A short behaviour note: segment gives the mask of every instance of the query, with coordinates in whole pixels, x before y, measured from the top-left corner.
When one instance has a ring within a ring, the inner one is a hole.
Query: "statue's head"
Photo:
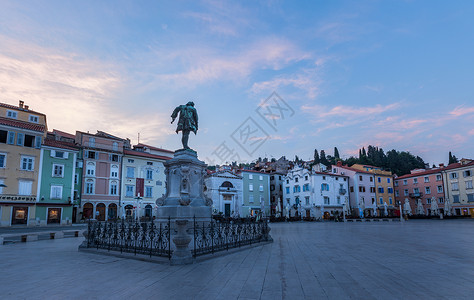
[[[190,106],[194,107],[194,102],[190,101],[186,104],[186,106]]]

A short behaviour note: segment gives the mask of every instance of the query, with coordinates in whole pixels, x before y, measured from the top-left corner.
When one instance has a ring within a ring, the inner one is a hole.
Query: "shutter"
[[[50,155],[51,157],[55,157],[56,151],[54,150],[50,150]]]
[[[62,158],[67,159],[68,157],[69,152],[68,154],[68,152],[64,152],[64,157]]]
[[[140,197],[144,197],[144,179],[142,178],[136,178],[136,194],[137,198],[139,193],[140,195]]]

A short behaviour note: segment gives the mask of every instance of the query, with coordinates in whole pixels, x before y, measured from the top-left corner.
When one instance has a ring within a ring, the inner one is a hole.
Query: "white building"
[[[342,214],[343,209],[346,209],[346,214],[349,209],[348,177],[329,173],[310,171],[300,167],[296,167],[289,171],[284,182],[284,193],[283,197],[285,201],[284,206],[285,210],[289,209],[288,213],[285,211],[283,215],[319,218],[333,216]]]
[[[242,212],[241,211],[243,197],[242,196],[242,186],[243,182],[241,176],[234,174],[231,171],[225,170],[209,174],[204,180],[205,185],[204,190],[206,196],[212,199],[213,203],[212,208],[213,210],[213,214],[217,214],[222,213],[223,216],[228,217],[240,217]]]
[[[120,217],[138,218],[145,217],[149,219],[156,215],[156,200],[164,195],[166,191],[166,179],[164,162],[171,158],[168,156],[163,156],[150,153],[152,151],[141,148],[134,148],[137,150],[124,150],[124,154],[122,162],[121,211]]]

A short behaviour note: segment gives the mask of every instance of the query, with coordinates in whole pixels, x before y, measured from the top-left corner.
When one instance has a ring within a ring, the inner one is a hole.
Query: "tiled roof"
[[[43,143],[44,146],[47,146],[59,148],[71,150],[78,150],[78,147],[75,146],[75,144],[67,142],[54,140],[52,139],[45,139]]]
[[[155,147],[148,145],[140,143],[136,145],[133,147],[137,147],[141,148],[146,147],[152,150],[165,152],[170,153],[174,153],[174,151],[169,150]]]
[[[134,150],[130,150],[124,149],[124,152],[122,152],[126,155],[130,155],[144,157],[158,159],[166,160],[170,160],[171,158],[169,157],[157,155],[152,154],[144,152],[142,152]]]
[[[421,176],[433,174],[437,173],[441,173],[445,168],[438,168],[436,169],[432,169],[420,172],[413,173],[400,176],[394,179],[397,180],[408,178]]]
[[[55,134],[69,138],[74,139],[75,139],[75,135],[68,133],[55,129],[53,129],[53,134]]]
[[[244,170],[237,170],[237,172],[246,172],[257,173],[262,174],[269,175],[269,173],[262,172],[260,171],[252,170],[248,170],[242,169]]]
[[[17,106],[11,105],[4,103],[0,103],[0,106],[3,107],[10,109],[14,109],[20,111],[29,112],[45,116],[45,114],[34,111],[29,109],[23,108],[21,108]]]
[[[44,132],[45,130],[45,126],[43,125],[38,124],[34,124],[26,122],[0,117],[0,124],[9,126],[19,128],[36,131],[40,132]]]
[[[451,164],[445,167],[444,170],[449,170],[453,169],[460,168],[468,166],[474,166],[474,161],[469,162],[471,163],[464,164],[464,165],[460,163],[461,162]]]
[[[375,175],[373,174],[375,173],[371,172],[366,171],[353,168],[346,166],[341,166],[333,165],[332,167],[342,168],[345,169],[360,173]]]

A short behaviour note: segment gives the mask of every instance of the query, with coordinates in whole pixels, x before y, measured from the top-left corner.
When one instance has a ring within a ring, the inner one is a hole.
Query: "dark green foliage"
[[[316,148],[314,151],[314,162],[313,162],[315,165],[320,163],[320,159],[319,154]]]
[[[383,149],[370,145],[369,145],[366,152],[364,147],[359,150],[359,158],[351,157],[343,161],[343,164],[350,166],[357,163],[360,164],[365,164],[383,168],[383,169],[388,170],[399,176],[409,174],[411,170],[418,168],[425,168],[425,164],[422,158],[415,156],[408,152],[403,151],[401,152],[394,150],[390,150],[385,155]]]
[[[334,157],[336,160],[340,159],[339,151],[338,151],[337,147],[334,147]]]
[[[448,164],[457,163],[458,161],[459,160],[455,157],[457,156],[452,155],[451,150],[449,153],[449,159]]]
[[[331,165],[327,158],[324,150],[321,150],[320,155],[320,163],[326,166],[330,166]]]

